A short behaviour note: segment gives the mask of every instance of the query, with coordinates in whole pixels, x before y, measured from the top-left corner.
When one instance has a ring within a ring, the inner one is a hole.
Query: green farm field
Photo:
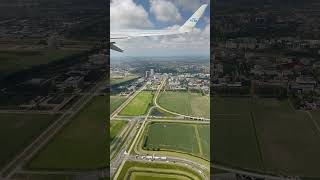
[[[287,100],[280,101],[273,99],[258,99],[253,101],[254,118],[256,123],[256,126],[263,156],[264,166],[267,171],[274,172],[281,174],[285,174],[312,177],[320,177],[318,165],[320,158],[319,154],[320,150],[320,133],[311,118],[306,112],[294,110]]]
[[[209,145],[210,143],[209,129],[209,125],[202,125],[183,123],[153,123],[149,124],[145,133],[143,148],[144,150],[155,151],[169,151],[186,153],[207,159],[209,159],[210,153]]]
[[[175,115],[170,113],[162,110],[163,109],[157,108],[153,108],[153,109],[150,114],[152,116],[161,116],[159,117],[163,116],[168,117],[173,117],[177,115]]]
[[[268,173],[293,176],[310,177],[320,177],[317,164],[320,160],[318,153],[320,150],[320,133],[307,112],[294,110],[288,100],[279,100],[271,98],[228,98],[214,97],[213,101],[214,111],[213,117],[215,124],[213,131],[213,147],[214,161],[223,164],[235,167]]]
[[[32,142],[32,140],[41,134],[52,122],[58,118],[58,115],[48,115],[26,114],[0,114],[0,142],[1,146],[0,151],[0,168],[4,166],[8,161],[24,149],[28,145]]]
[[[139,171],[135,171],[130,173],[130,179],[133,180],[151,180],[149,179],[156,180],[192,180],[192,178],[186,175],[177,173],[173,174],[170,172],[167,173],[163,172],[153,172]]]
[[[153,96],[153,92],[149,91],[142,91],[119,113],[119,115],[123,115],[134,116],[142,115],[146,114],[149,107],[152,103]]]
[[[75,175],[70,175],[54,174],[20,174],[22,173],[15,175],[15,178],[18,179],[24,179],[41,180],[73,180],[75,177]]]
[[[101,96],[96,96],[71,120],[71,122],[67,125],[40,151],[28,165],[28,168],[33,169],[69,169],[84,170],[101,168],[106,167],[108,163],[106,153],[108,145],[107,141],[108,137],[106,133],[107,124],[106,119],[108,116],[106,108],[107,106],[107,97]]]
[[[121,96],[110,96],[110,114],[114,112],[126,99],[125,97]]]
[[[143,162],[143,163],[139,162],[127,161],[123,167],[118,177],[118,179],[123,179],[127,178],[132,179],[131,177],[132,173],[137,173],[132,175],[135,176],[139,176],[144,180],[144,179],[149,180],[149,179],[154,180],[178,180],[185,180],[180,177],[189,179],[198,180],[202,179],[200,175],[196,172],[186,167],[178,165],[170,164],[148,163]],[[172,174],[173,176],[174,174],[173,179],[165,179],[165,177],[168,177],[168,173]],[[137,180],[140,179],[136,177]]]
[[[187,115],[209,118],[210,116],[210,97],[208,96],[204,96],[199,93],[182,92],[174,91],[165,91],[160,94],[158,101],[160,106],[171,111],[182,114]]]
[[[259,153],[259,149],[255,135],[255,131],[251,117],[250,112],[250,99],[246,98],[224,98],[214,97],[212,107],[213,105],[213,113],[212,117],[214,124],[212,131],[211,131],[214,144],[211,145],[213,153],[212,159],[216,162],[246,169],[260,170],[262,167],[261,157]]]
[[[320,127],[320,110],[316,111],[312,111],[311,113],[313,118],[317,123]]]
[[[127,124],[128,123],[127,121],[117,120],[114,120],[110,121],[111,126],[110,129],[110,142],[114,140],[114,139],[121,131]]]
[[[81,51],[59,50],[42,50],[36,51],[25,50],[21,51],[0,51],[0,76],[6,75],[12,73],[22,70],[30,68],[34,66],[46,64],[50,63],[75,54],[81,52]]]
[[[129,81],[137,78],[140,76],[136,75],[133,74],[125,77],[118,77],[120,78],[116,77],[111,77],[111,81],[110,83],[111,85],[115,85],[126,82],[127,81]]]
[[[198,144],[200,141],[201,151],[202,151],[201,154],[208,159],[211,159],[209,158],[210,156],[210,125],[197,125],[197,129],[199,136]]]

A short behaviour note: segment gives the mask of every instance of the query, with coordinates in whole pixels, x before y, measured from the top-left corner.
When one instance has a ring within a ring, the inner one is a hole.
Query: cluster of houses
[[[206,94],[208,94],[210,90],[210,74],[198,73],[193,74],[189,73],[182,73],[184,74],[179,74],[173,75],[175,74],[169,74],[169,76],[167,88],[169,90],[200,90]]]

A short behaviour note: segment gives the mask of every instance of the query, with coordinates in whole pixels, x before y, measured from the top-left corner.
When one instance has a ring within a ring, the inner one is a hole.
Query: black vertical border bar
[[[216,0],[211,0],[210,3],[210,48],[210,179],[213,179],[214,171],[213,165],[214,159],[214,155],[213,148],[214,144],[213,140],[214,138],[212,137],[214,133],[213,132],[214,128],[213,109],[213,100],[214,102],[213,95],[213,90],[212,81],[214,76],[213,71],[213,65],[215,58],[214,54],[215,44],[215,37],[214,28],[216,4]]]
[[[110,39],[110,5],[111,1],[107,0],[105,0],[106,6],[106,26],[105,24],[106,30],[106,34],[105,38],[103,42],[105,43],[105,49],[107,61],[107,80],[108,78],[107,85],[108,88],[107,93],[107,103],[106,112],[107,110],[106,125],[105,129],[106,131],[106,136],[105,140],[107,141],[106,154],[107,165],[108,173],[107,177],[111,178],[110,177],[110,126],[111,128],[110,123],[110,49],[109,45]]]

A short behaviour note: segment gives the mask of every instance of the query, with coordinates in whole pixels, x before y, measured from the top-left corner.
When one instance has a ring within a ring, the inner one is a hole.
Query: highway
[[[134,139],[129,148],[128,152],[122,150],[128,149],[127,148],[128,144],[126,142],[126,145],[121,149],[116,158],[114,161],[111,161],[111,170],[110,174],[112,178],[114,174],[114,178],[116,180],[120,173],[122,168],[124,165],[127,159],[127,157],[131,152],[134,146],[134,145],[144,128],[146,121],[147,120],[149,115],[153,108],[154,107],[151,107],[148,112],[143,121],[141,126],[140,127],[138,133],[136,134],[135,135]],[[132,99],[144,89],[147,83],[141,88],[123,104],[114,112],[118,112],[113,114],[111,117],[115,117]],[[162,82],[159,86],[155,97],[157,97],[160,92],[162,87],[163,87],[163,83]],[[130,142],[131,138],[129,138],[125,141]],[[132,132],[130,137],[134,136]]]
[[[117,114],[121,112],[125,106],[126,107],[141,91],[145,89],[147,83],[144,84],[144,85],[131,96],[118,108],[110,115],[110,120],[114,119],[115,116],[117,116]]]
[[[143,121],[141,126],[140,127],[138,132],[133,134],[135,136],[133,141],[130,146],[128,152],[126,152],[126,150],[129,144],[126,144],[122,149],[118,155],[117,159],[116,160],[111,162],[112,163],[111,166],[112,167],[111,170],[112,170],[110,174],[111,174],[111,178],[112,177],[114,173],[113,169],[116,169],[116,174],[115,174],[113,179],[117,180],[117,178],[119,175],[125,163],[128,158],[128,154],[129,156],[135,144],[138,139],[138,138],[143,131],[145,126],[146,121],[149,115],[153,108],[154,107],[150,108],[147,114],[147,115]],[[133,138],[131,138],[127,139],[127,142],[131,142],[129,141]],[[131,136],[132,137],[133,135]],[[116,164],[113,164],[114,163]]]

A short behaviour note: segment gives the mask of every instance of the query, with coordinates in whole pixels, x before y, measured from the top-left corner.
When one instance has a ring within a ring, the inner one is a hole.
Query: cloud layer
[[[150,0],[150,12],[154,15],[157,20],[164,22],[176,22],[182,19],[178,9],[172,2],[164,0]]]
[[[132,28],[138,29],[139,28],[144,28],[151,27],[152,25],[151,21],[149,20],[148,13],[141,5],[138,5],[131,0],[112,0],[110,6],[110,23],[111,29]]]

